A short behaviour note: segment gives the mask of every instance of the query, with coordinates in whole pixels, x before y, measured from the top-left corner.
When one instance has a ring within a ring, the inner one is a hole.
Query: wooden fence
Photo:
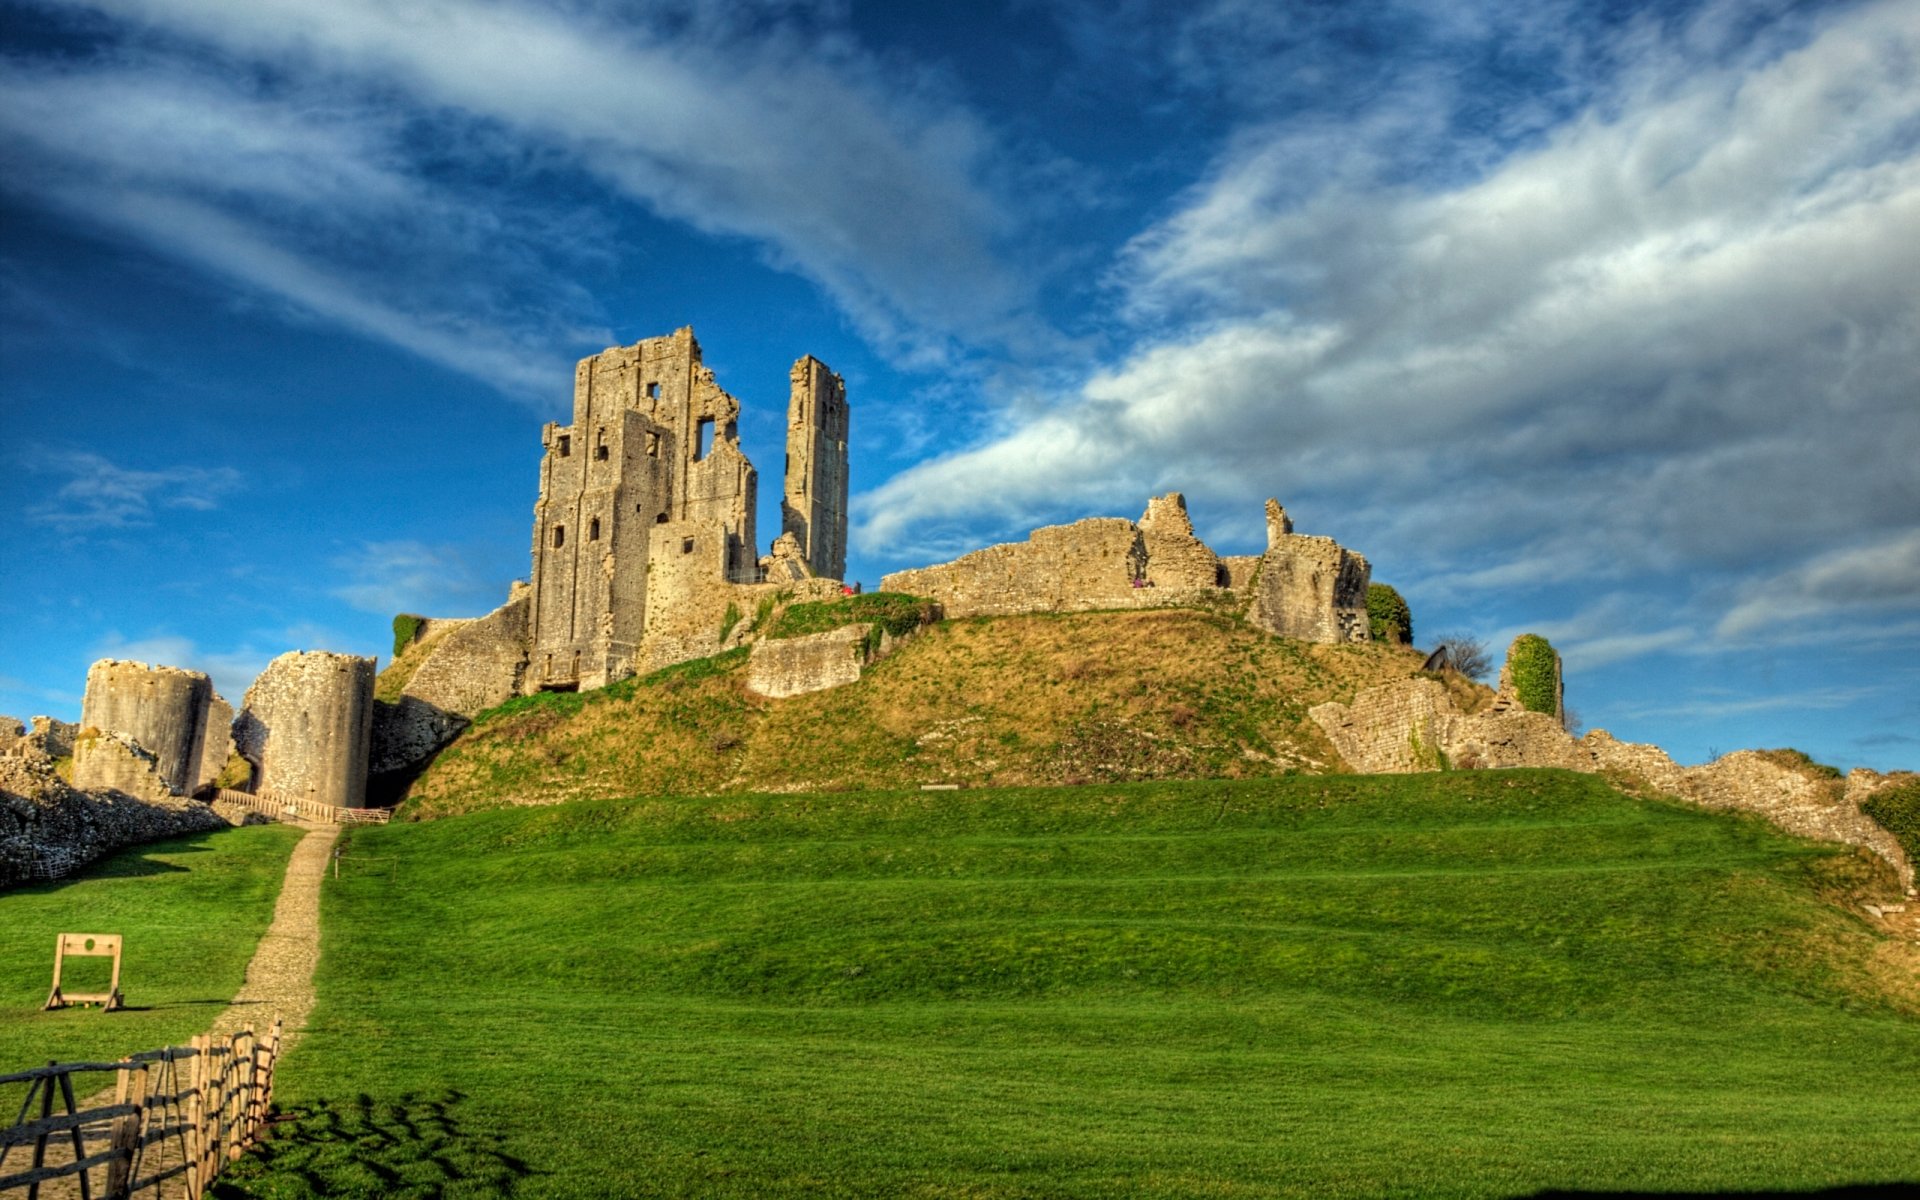
[[[114,1200],[141,1195],[201,1198],[220,1171],[255,1141],[268,1115],[281,1040],[280,1020],[263,1039],[250,1028],[224,1037],[197,1036],[190,1044],[140,1053],[118,1062],[57,1064],[0,1077],[0,1087],[26,1085],[28,1091],[12,1126],[0,1128],[0,1195],[23,1193],[27,1200],[40,1200],[42,1193]],[[77,1102],[91,1087],[105,1089],[109,1072],[114,1076],[110,1103],[106,1091]],[[24,1170],[12,1164],[16,1151],[26,1152]]]
[[[345,808],[295,797],[286,797],[271,793],[254,794],[227,789],[217,789],[214,796],[215,800],[241,806],[278,820],[289,818],[336,824],[386,824],[391,816],[390,810],[374,808]]]

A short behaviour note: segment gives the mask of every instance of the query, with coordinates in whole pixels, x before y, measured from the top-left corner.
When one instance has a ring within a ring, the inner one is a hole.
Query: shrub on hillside
[[[1545,638],[1534,634],[1526,634],[1517,639],[1509,653],[1508,668],[1516,696],[1526,711],[1553,714],[1559,711],[1559,662],[1557,654]]]
[[[939,619],[939,606],[931,600],[901,593],[877,592],[829,601],[804,602],[791,605],[776,619],[767,636],[775,640],[827,632],[851,624],[872,623],[894,637],[899,637],[919,627]]]
[[[1392,585],[1373,583],[1368,586],[1367,603],[1370,635],[1373,641],[1410,645],[1412,641],[1412,624],[1409,606]]]
[[[1893,834],[1912,861],[1920,862],[1920,776],[1912,776],[1871,796],[1862,805],[1863,811]]]
[[[392,623],[393,641],[393,656],[397,657],[413,642],[425,620],[422,616],[404,613],[395,616]]]

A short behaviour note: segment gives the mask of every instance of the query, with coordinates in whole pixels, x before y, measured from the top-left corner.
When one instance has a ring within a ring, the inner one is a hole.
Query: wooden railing
[[[345,808],[296,797],[288,797],[269,792],[256,794],[218,788],[214,794],[214,800],[241,806],[278,820],[295,819],[337,824],[386,824],[391,816],[390,810],[374,808]]]
[[[0,1194],[24,1193],[26,1200],[37,1200],[47,1183],[87,1200],[96,1195],[112,1200],[143,1193],[200,1199],[221,1170],[256,1140],[268,1114],[280,1046],[282,1023],[277,1019],[264,1040],[250,1028],[224,1037],[197,1036],[191,1044],[140,1053],[118,1062],[57,1064],[0,1077],[0,1088],[26,1084],[26,1095],[12,1126],[0,1127]],[[103,1104],[104,1090],[85,1107],[75,1096],[106,1085],[105,1073],[115,1074],[113,1099]],[[25,1170],[9,1169],[15,1152],[29,1148]]]

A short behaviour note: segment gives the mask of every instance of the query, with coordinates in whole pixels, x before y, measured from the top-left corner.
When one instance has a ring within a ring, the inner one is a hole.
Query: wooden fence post
[[[186,1188],[187,1200],[201,1200],[208,1182],[205,1171],[205,1162],[207,1156],[205,1122],[208,1089],[210,1085],[210,1039],[204,1034],[191,1039],[193,1068],[190,1073],[191,1087],[186,1134],[187,1183]]]
[[[119,1072],[115,1105],[131,1104],[132,1111],[116,1119],[113,1125],[110,1144],[113,1155],[108,1171],[107,1194],[110,1200],[121,1200],[130,1195],[136,1154],[147,1115],[147,1104],[150,1093],[149,1067],[145,1064],[134,1064],[131,1059],[122,1059],[127,1065]]]
[[[44,1121],[51,1118],[53,1110],[54,1077],[48,1076],[39,1081],[42,1088],[40,1118]],[[44,1129],[36,1136],[31,1164],[33,1170],[37,1172],[45,1166],[47,1135]],[[38,1200],[39,1185],[37,1181],[29,1185],[28,1200]],[[51,1060],[47,1063],[50,1068],[59,1065]]]
[[[233,1116],[232,1131],[227,1144],[227,1159],[231,1162],[240,1158],[250,1137],[249,1119],[252,1097],[253,1042],[254,1038],[252,1027],[248,1026],[233,1037],[233,1064],[236,1076],[231,1105]]]

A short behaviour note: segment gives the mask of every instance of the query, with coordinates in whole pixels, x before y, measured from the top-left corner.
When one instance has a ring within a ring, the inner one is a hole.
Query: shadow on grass
[[[1582,1191],[1554,1190],[1532,1193],[1523,1200],[1704,1200],[1723,1197],[1727,1200],[1897,1200],[1909,1200],[1920,1195],[1920,1183],[1882,1183],[1838,1186],[1831,1188],[1796,1191],[1655,1192],[1635,1191]]]
[[[221,1198],[390,1197],[399,1200],[435,1200],[448,1196],[512,1196],[518,1181],[532,1173],[525,1162],[499,1152],[495,1132],[470,1130],[458,1116],[465,1094],[450,1090],[432,1097],[406,1094],[394,1100],[378,1100],[364,1094],[344,1103],[324,1100],[274,1113],[266,1139],[218,1179],[209,1194]]]

